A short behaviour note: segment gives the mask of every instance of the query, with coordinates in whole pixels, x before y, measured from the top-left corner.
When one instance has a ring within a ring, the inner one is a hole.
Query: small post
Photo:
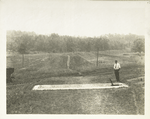
[[[115,86],[114,85],[111,79],[109,77],[111,84],[111,86]]]
[[[99,48],[97,48],[97,61],[96,65],[98,68],[98,62],[99,52]]]
[[[70,56],[68,54],[67,65],[68,70],[70,66]]]
[[[24,67],[24,54],[22,54],[22,67]]]

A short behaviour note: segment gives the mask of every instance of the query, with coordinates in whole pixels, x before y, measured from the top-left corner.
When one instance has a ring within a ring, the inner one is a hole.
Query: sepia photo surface
[[[150,32],[146,24],[149,12],[146,8],[146,6],[150,5],[149,1],[120,1],[76,0],[55,0],[35,0],[31,1],[27,0],[2,1],[2,17],[3,29],[5,30],[6,46],[6,77],[4,81],[6,85],[6,115],[21,114],[62,114],[69,115],[78,114],[83,115],[87,114],[94,115],[145,115],[145,53],[146,37]]]

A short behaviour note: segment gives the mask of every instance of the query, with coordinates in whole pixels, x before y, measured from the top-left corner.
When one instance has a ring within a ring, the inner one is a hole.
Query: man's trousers
[[[117,82],[120,81],[119,76],[119,70],[114,70],[115,74],[115,75]]]

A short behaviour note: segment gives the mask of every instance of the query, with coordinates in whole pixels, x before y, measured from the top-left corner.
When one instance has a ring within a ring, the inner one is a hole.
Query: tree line
[[[51,53],[51,52],[55,53],[72,52],[81,52],[79,51],[86,52],[95,51],[114,50],[124,50],[128,48],[132,49],[132,51],[139,52],[144,52],[144,37],[133,34],[124,35],[122,34],[108,34],[102,35],[98,37],[80,37],[70,36],[66,35],[62,36],[55,33],[53,33],[49,35],[40,35],[33,32],[26,32],[11,30],[12,31],[7,31],[7,51],[17,52],[23,54],[29,53],[37,51],[38,52],[46,52]]]

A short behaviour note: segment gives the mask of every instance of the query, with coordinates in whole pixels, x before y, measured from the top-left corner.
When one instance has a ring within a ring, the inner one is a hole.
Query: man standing
[[[120,64],[116,61],[118,60],[115,60],[114,69],[115,74],[117,82],[120,82],[119,75],[119,71],[121,68]]]

